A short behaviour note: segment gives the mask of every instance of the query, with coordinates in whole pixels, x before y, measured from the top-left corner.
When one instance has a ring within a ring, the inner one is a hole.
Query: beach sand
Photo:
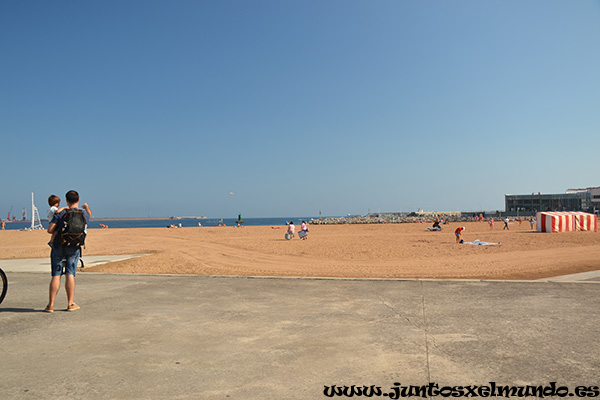
[[[408,278],[524,279],[535,279],[596,270],[600,270],[600,232],[538,233],[531,230],[528,222],[510,224],[510,231],[502,230],[503,223],[499,220],[492,232],[486,222],[454,223],[443,227],[443,232],[429,232],[426,228],[432,224],[328,225],[310,225],[309,240],[284,240],[286,226],[276,230],[271,227],[195,227],[191,228],[89,229],[83,257],[90,255],[148,254],[148,256],[86,268],[85,271],[103,272],[229,275],[258,276]],[[0,231],[0,259],[49,257],[50,250],[47,244],[50,235],[43,231]],[[499,246],[482,246],[460,245],[455,243],[454,228],[465,225],[464,241],[501,242]]]

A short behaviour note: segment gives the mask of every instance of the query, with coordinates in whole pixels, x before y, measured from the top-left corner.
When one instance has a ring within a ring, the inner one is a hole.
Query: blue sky
[[[364,214],[368,211],[459,210],[503,210],[505,193],[562,192],[571,187],[599,186],[600,110],[600,1],[458,1],[372,1],[340,0],[318,1],[120,1],[94,2],[53,1],[1,2],[0,7],[0,128],[1,138],[0,214],[4,219],[10,207],[29,207],[31,192],[35,192],[37,205],[45,214],[47,196],[76,188],[98,217],[193,215],[236,218],[238,211],[248,217]]]

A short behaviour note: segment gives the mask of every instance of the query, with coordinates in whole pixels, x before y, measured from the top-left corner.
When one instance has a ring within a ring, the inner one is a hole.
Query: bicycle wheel
[[[84,267],[84,262],[82,258],[79,258],[79,261],[77,267],[79,269],[83,269]],[[66,259],[64,259],[62,260],[63,268],[63,274],[64,274],[66,266]]]
[[[8,281],[6,275],[2,269],[0,269],[0,275],[2,282],[2,286],[0,296],[0,302],[1,304],[6,295],[8,287]]]

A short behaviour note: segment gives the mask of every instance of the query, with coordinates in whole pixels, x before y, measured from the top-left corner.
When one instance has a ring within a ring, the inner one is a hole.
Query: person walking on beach
[[[291,239],[293,239],[295,234],[295,226],[293,222],[294,221],[290,221],[288,226],[288,230],[287,232],[290,236]]]
[[[490,230],[493,230],[494,226],[494,220],[492,216],[489,221]]]
[[[536,222],[534,217],[531,217],[529,220],[531,227],[532,230],[535,230],[535,224]]]
[[[503,230],[505,229],[509,230],[509,225],[508,227],[509,219],[508,217],[505,217],[504,221],[504,225]]]
[[[65,286],[67,297],[68,311],[74,311],[80,308],[74,301],[76,268],[78,264],[81,253],[81,247],[84,243],[86,233],[87,225],[91,217],[91,211],[87,203],[83,204],[82,209],[78,208],[80,200],[79,195],[76,191],[70,190],[65,196],[68,205],[68,209],[55,214],[47,229],[48,233],[58,232],[54,239],[51,252],[51,273],[52,277],[49,288],[49,301],[44,311],[52,313],[54,310],[54,303],[60,287],[61,276],[65,274]],[[62,259],[66,260],[64,274]]]
[[[305,240],[308,238],[308,226],[306,222],[304,221],[302,221],[301,228],[302,233],[303,231],[302,239]],[[300,237],[300,234],[299,235]]]
[[[459,227],[455,230],[456,242],[457,243],[461,243],[462,241],[462,231],[466,230],[465,229],[465,227]]]

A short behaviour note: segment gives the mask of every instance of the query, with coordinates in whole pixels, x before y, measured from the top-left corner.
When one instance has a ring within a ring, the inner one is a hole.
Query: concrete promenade
[[[135,275],[77,273],[76,300],[82,309],[67,313],[65,294],[61,287],[54,314],[41,312],[46,304],[49,273],[9,272],[9,293],[0,307],[0,398],[11,399],[325,399],[324,386],[376,385],[388,390],[396,381],[404,385],[425,385],[429,382],[455,386],[478,385],[493,381],[503,385],[545,385],[553,380],[574,390],[576,385],[599,386],[600,356],[600,279],[595,274],[559,282],[450,281],[240,278],[230,277]]]
[[[50,261],[49,256],[45,258],[17,259],[7,260],[0,260],[0,268],[6,272],[30,272],[49,273],[50,269]],[[123,260],[131,258],[145,256],[142,254],[137,255],[114,255],[92,256],[84,256],[83,259],[87,267],[104,264],[106,263]]]

